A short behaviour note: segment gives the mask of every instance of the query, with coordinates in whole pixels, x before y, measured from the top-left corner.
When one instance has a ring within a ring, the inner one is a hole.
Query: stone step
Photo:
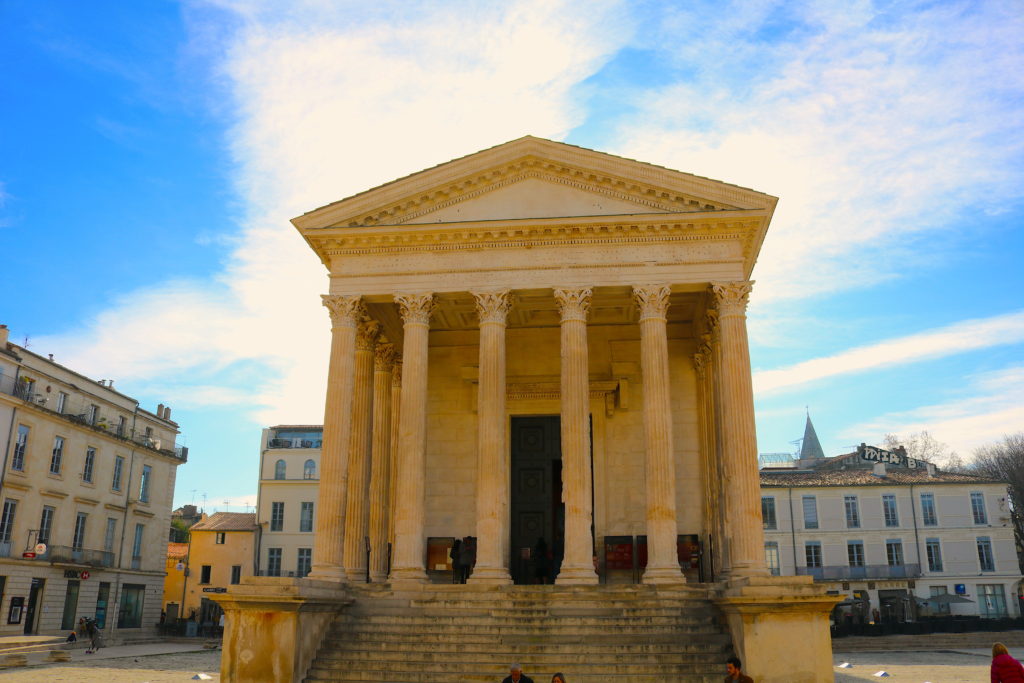
[[[640,634],[629,636],[612,633],[595,635],[568,634],[561,636],[528,634],[503,636],[496,639],[488,634],[461,634],[454,636],[434,634],[377,632],[353,632],[324,641],[333,648],[357,647],[363,648],[398,649],[409,651],[485,651],[489,648],[507,645],[531,651],[564,651],[579,652],[582,645],[593,651],[651,652],[656,651],[678,651],[693,652],[727,647],[731,642],[729,636],[721,633],[681,634]]]
[[[523,628],[565,627],[591,626],[615,627],[621,625],[697,626],[717,624],[714,614],[701,614],[677,613],[669,615],[625,617],[584,617],[568,616],[560,617],[534,616],[506,618],[489,615],[463,614],[456,615],[441,613],[427,615],[418,614],[412,615],[389,614],[383,615],[367,614],[350,623],[398,626],[417,626],[435,629],[449,625],[461,627],[489,626],[493,625],[516,626]]]
[[[440,681],[451,681],[451,678],[431,672],[393,672],[385,669],[354,671],[311,671],[305,680],[310,683],[344,683],[369,681],[385,683],[436,683]],[[704,673],[690,672],[667,677],[663,674],[612,674],[604,672],[595,674],[583,674],[576,672],[563,672],[575,683],[665,683],[669,680],[673,683],[720,683],[724,677],[720,667],[717,671]],[[458,677],[459,683],[495,683],[508,675],[508,671],[493,666],[484,672],[461,672]],[[536,673],[531,670],[526,670],[536,683],[547,683],[553,672]]]
[[[519,648],[512,648],[483,653],[466,650],[448,652],[374,649],[370,650],[353,647],[346,647],[327,652],[317,660],[317,667],[330,668],[347,663],[357,665],[362,662],[396,662],[404,665],[441,663],[445,665],[454,659],[463,662],[492,662],[496,659],[521,657],[529,659],[535,667],[546,668],[562,665],[577,669],[581,666],[618,666],[622,665],[637,666],[642,665],[657,666],[670,662],[674,665],[696,666],[714,660],[713,653],[703,652],[649,652],[645,653],[619,652],[612,653],[589,651],[552,651],[548,648],[536,648],[540,651],[524,652]]]
[[[493,670],[508,666],[500,655],[486,661],[469,661],[454,659],[436,662],[420,661],[394,661],[368,662],[362,667],[359,662],[343,661],[328,663],[317,662],[310,670],[310,674],[322,672],[340,672],[367,670],[386,670],[398,677],[410,673],[433,673],[442,677],[435,680],[463,680],[459,676],[464,673]],[[571,666],[576,675],[589,674],[648,675],[659,674],[673,681],[675,676],[693,673],[708,674],[723,669],[720,663],[709,658],[705,661],[682,663],[616,663],[596,664],[576,663]],[[559,670],[563,668],[560,662],[535,662],[524,658],[521,662],[525,671]]]

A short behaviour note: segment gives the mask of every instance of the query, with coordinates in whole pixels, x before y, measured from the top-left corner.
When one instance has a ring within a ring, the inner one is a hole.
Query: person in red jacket
[[[993,658],[991,666],[991,683],[1024,683],[1024,668],[1019,661],[1010,656],[1005,645],[997,642],[993,646],[992,650]]]

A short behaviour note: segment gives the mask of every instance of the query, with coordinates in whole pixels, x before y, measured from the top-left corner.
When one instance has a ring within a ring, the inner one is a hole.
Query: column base
[[[346,570],[346,576],[349,581],[355,583],[365,583],[366,581],[367,571],[365,567],[363,568],[355,568]]]
[[[567,567],[563,564],[555,581],[555,585],[596,585],[599,581],[597,574],[592,567]]]
[[[672,567],[649,567],[645,569],[642,579],[642,583],[652,585],[681,584],[685,584],[687,580],[678,566]]]
[[[490,585],[510,585],[512,582],[508,569],[502,568],[478,567],[474,568],[472,575],[467,580],[467,584]]]
[[[417,584],[426,583],[428,579],[426,572],[421,568],[397,568],[392,570],[389,580],[391,584],[399,583],[415,583]]]
[[[322,565],[320,566],[314,565],[306,578],[314,580],[328,581],[344,583],[347,583],[347,575],[344,568],[340,566],[330,565]]]
[[[766,567],[757,565],[744,565],[740,564],[731,566],[727,574],[729,579],[739,579],[747,577],[767,577],[771,576]]]
[[[371,572],[370,577],[370,581],[373,583],[383,583],[387,582],[388,578],[387,574],[382,572],[380,573],[375,573]]]

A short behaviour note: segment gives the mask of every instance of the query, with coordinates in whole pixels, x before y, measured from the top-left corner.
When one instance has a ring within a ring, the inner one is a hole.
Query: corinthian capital
[[[667,285],[649,285],[647,286],[634,286],[632,292],[634,301],[639,311],[641,320],[652,318],[665,320],[667,316],[671,291]]]
[[[389,343],[379,343],[375,348],[375,370],[383,372],[391,372],[395,363],[396,355],[396,350],[393,344]]]
[[[374,320],[362,320],[357,327],[356,342],[356,349],[362,351],[371,351],[374,347],[380,331],[380,323]]]
[[[392,371],[392,388],[400,388],[402,380],[402,370],[403,366],[401,358],[397,356],[397,352]]]
[[[513,301],[509,290],[488,292],[470,292],[475,300],[478,317],[481,324],[488,323],[497,323],[504,324]]]
[[[592,287],[575,289],[568,289],[554,288],[554,296],[558,304],[562,321],[575,320],[586,321],[592,294]]]
[[[694,354],[693,359],[694,366],[698,379],[704,379],[706,375],[707,365],[707,357],[702,350]]]
[[[733,282],[712,283],[711,287],[720,315],[744,315],[745,313],[753,281],[737,281]]]
[[[321,295],[323,305],[328,309],[333,326],[355,327],[360,319],[366,314],[360,296],[336,295]]]
[[[394,299],[399,306],[402,319],[405,324],[414,323],[429,325],[429,321],[436,304],[432,293],[426,293],[424,294],[395,294]]]

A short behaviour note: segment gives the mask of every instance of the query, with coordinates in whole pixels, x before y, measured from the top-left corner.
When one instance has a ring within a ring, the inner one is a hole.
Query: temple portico
[[[752,272],[778,199],[746,188],[542,139],[525,137],[409,176],[311,211],[292,221],[328,271],[331,338],[312,574],[283,588],[253,579],[219,599],[229,613],[228,642],[266,641],[272,612],[302,644],[301,652],[279,666],[306,671],[331,609],[341,613],[353,596],[365,602],[352,619],[371,614],[375,595],[390,605],[482,605],[517,592],[563,614],[586,612],[606,594],[617,603],[632,600],[673,620],[682,608],[725,615],[734,649],[766,682],[832,680],[826,615],[834,602],[805,577],[771,577],[766,570],[746,316]],[[467,586],[453,586],[437,541],[471,540],[476,558]],[[645,680],[690,680],[667,664]],[[608,548],[628,548],[627,572]],[[630,633],[630,617],[621,616],[608,627]],[[244,664],[258,680],[259,660],[247,659]],[[226,647],[227,668],[241,656]],[[708,654],[706,677],[719,667]],[[794,656],[806,670],[793,672]]]

